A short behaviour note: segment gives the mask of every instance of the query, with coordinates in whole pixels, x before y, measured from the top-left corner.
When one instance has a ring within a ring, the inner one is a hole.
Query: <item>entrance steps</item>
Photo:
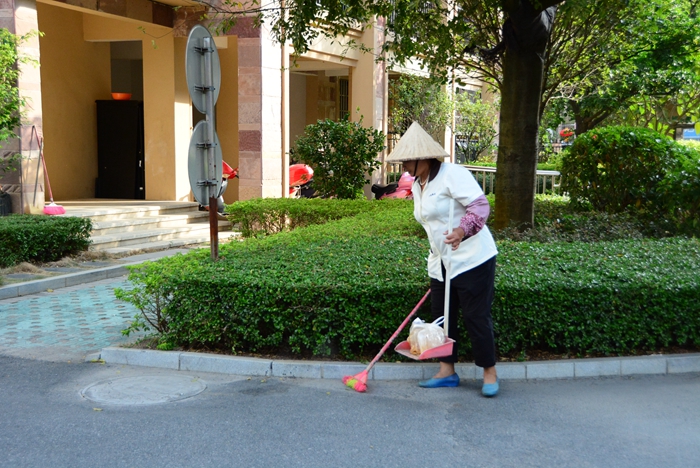
[[[205,211],[199,211],[197,202],[185,202],[117,200],[94,199],[96,200],[61,201],[60,203],[66,210],[66,216],[90,217],[93,225],[91,250],[120,255],[132,255],[137,253],[167,249],[177,247],[206,244],[210,242],[209,213]],[[232,230],[231,222],[218,218],[219,241],[223,241],[241,234]]]

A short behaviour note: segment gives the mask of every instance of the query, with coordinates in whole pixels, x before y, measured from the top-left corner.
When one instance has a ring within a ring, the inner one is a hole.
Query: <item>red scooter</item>
[[[313,177],[314,170],[309,166],[304,164],[294,164],[289,166],[289,195],[295,198],[301,197],[306,198],[313,198],[315,195],[315,191],[312,187]]]
[[[392,183],[385,186],[382,186],[378,184],[373,184],[371,190],[375,195],[375,199],[393,198],[408,199],[413,199],[412,189],[412,185],[416,177],[411,176],[408,172],[404,172],[397,183]]]
[[[219,192],[217,196],[217,212],[223,215],[225,206],[224,203],[223,195],[226,190],[228,183],[228,179],[233,178],[238,178],[238,168],[233,169],[231,166],[224,161],[222,161],[222,183]],[[209,211],[209,207],[200,205],[199,210]]]

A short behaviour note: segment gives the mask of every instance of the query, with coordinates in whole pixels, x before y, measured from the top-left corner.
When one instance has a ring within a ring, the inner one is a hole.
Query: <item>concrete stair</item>
[[[93,223],[91,250],[100,251],[113,254],[132,255],[141,252],[153,251],[185,246],[208,244],[210,240],[209,213],[205,211],[199,211],[197,202],[169,202],[122,200],[106,200],[98,199],[60,202],[65,207],[67,216],[89,217]],[[225,241],[241,234],[232,230],[231,222],[218,218],[219,241]]]

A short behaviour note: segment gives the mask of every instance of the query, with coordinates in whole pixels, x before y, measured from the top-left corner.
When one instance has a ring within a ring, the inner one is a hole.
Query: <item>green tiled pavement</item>
[[[65,288],[29,296],[0,300],[0,349],[18,351],[35,348],[49,349],[53,347],[70,350],[76,353],[88,353],[97,351],[104,347],[134,340],[134,336],[127,338],[120,333],[138,312],[132,305],[116,299],[114,293],[114,288],[119,287],[129,289],[129,283],[122,277]]]

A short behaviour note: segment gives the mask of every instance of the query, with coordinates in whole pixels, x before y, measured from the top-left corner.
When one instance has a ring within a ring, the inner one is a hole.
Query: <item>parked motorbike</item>
[[[315,196],[315,191],[312,187],[313,177],[313,170],[310,166],[302,164],[295,164],[290,166],[289,176],[290,184],[290,195],[294,197],[300,197],[311,198]],[[238,178],[238,168],[233,168],[223,160],[222,163],[222,181],[221,188],[217,197],[217,212],[223,215],[225,206],[223,196],[227,188],[228,180],[234,178]],[[200,210],[208,211],[210,207],[200,205]]]
[[[413,199],[412,189],[412,185],[416,177],[411,176],[408,172],[404,172],[397,183],[392,183],[385,186],[377,184],[372,185],[371,190],[375,195],[375,199],[393,198],[408,199]]]
[[[223,215],[225,206],[223,196],[227,188],[229,178],[238,178],[238,168],[233,169],[231,166],[224,161],[222,161],[222,182],[220,190],[217,196],[217,212]],[[209,207],[200,205],[199,210],[209,211]]]
[[[289,166],[289,193],[291,197],[295,197],[312,198],[316,196],[315,191],[312,186],[313,180],[313,170],[310,166],[303,164],[294,164]]]

